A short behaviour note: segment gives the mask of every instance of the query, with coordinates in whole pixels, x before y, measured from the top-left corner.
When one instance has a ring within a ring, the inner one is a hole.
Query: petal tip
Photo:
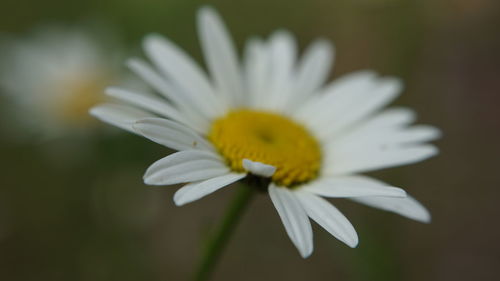
[[[145,176],[144,174],[143,179],[144,184],[149,185],[154,185],[154,184],[150,177],[146,175]]]
[[[393,190],[394,192],[393,197],[402,198],[406,198],[408,196],[406,191],[400,188],[394,187],[393,186]]]
[[[130,69],[133,70],[141,67],[143,64],[142,60],[138,58],[134,57],[130,58],[129,58],[125,61],[125,65]]]
[[[430,213],[425,208],[425,210],[423,209],[421,213],[414,217],[414,219],[422,223],[429,224],[432,222],[432,217]]]
[[[429,149],[429,155],[430,155],[429,157],[435,156],[435,155],[439,154],[439,149],[435,146],[430,146]]]
[[[98,117],[99,107],[97,106],[93,106],[95,107],[91,107],[88,111],[88,113],[92,116],[97,118]]]
[[[297,247],[298,250],[302,258],[307,259],[305,258],[309,258],[312,255],[314,248],[312,244],[308,247]]]
[[[317,48],[329,54],[334,54],[335,50],[335,45],[331,41],[326,38],[318,38],[312,43],[313,45],[313,47]]]
[[[313,251],[311,250],[312,251],[302,253],[302,252],[300,253],[301,257],[305,259],[309,258],[312,254]]]
[[[157,179],[155,179],[154,175],[154,171],[153,171],[150,166],[145,172],[142,178],[144,183],[147,185],[159,185]]]
[[[156,42],[163,39],[163,36],[158,33],[154,32],[153,32],[146,34],[144,37],[144,42]]]
[[[352,241],[347,241],[345,242],[347,246],[349,246],[351,248],[357,248],[357,247],[359,244],[359,240],[357,234],[353,239]]]
[[[182,198],[183,197],[178,195],[178,193],[177,191],[174,195],[173,200],[175,205],[178,207],[185,205],[188,202],[184,202],[186,201]]]
[[[104,93],[110,96],[112,96],[117,95],[115,94],[121,90],[115,86],[109,86],[104,89]]]
[[[442,130],[436,127],[434,127],[432,126],[428,128],[432,131],[433,135],[433,139],[439,139],[443,137],[443,133]]]
[[[154,54],[161,50],[165,49],[165,45],[169,45],[167,39],[160,34],[158,33],[150,33],[145,36],[143,40],[143,46],[147,53]]]
[[[435,156],[439,154],[439,149],[435,146],[431,144],[427,144],[420,147],[420,158],[414,162],[418,162],[426,160]]]
[[[208,5],[205,5],[198,9],[198,18],[200,23],[207,23],[207,21],[210,21],[214,19],[214,18],[218,18],[218,14],[214,8],[212,6]]]

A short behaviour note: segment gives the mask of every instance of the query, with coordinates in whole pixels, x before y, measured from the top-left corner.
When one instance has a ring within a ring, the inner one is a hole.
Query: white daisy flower
[[[157,161],[148,168],[144,176],[145,183],[156,186],[188,183],[174,194],[174,201],[178,205],[189,203],[250,175],[269,178],[268,192],[290,238],[304,258],[313,252],[312,230],[309,218],[315,221],[331,234],[352,248],[358,244],[358,237],[352,225],[340,211],[323,198],[349,198],[357,202],[396,213],[423,222],[430,221],[430,215],[424,207],[401,189],[360,174],[369,171],[418,162],[437,154],[437,148],[425,142],[438,138],[440,134],[436,128],[428,126],[408,126],[416,119],[413,111],[406,108],[382,109],[397,97],[403,87],[399,79],[388,77],[380,77],[370,71],[362,71],[347,75],[325,85],[330,68],[334,48],[322,39],[309,46],[302,57],[297,60],[297,46],[292,35],[284,31],[275,32],[267,41],[252,39],[246,44],[243,63],[239,63],[233,43],[223,23],[215,11],[209,8],[202,8],[198,15],[198,32],[210,77],[186,53],[169,40],[158,35],[149,35],[144,42],[144,49],[153,66],[139,59],[131,59],[128,64],[133,71],[154,87],[161,97],[112,87],[106,92],[129,105],[105,104],[92,108],[91,113],[99,119],[138,134],[178,151]]]
[[[88,30],[57,26],[43,26],[23,38],[12,38],[3,40],[1,45],[0,82],[0,87],[18,107],[12,111],[29,129],[46,137],[60,136],[64,134],[80,132],[87,132],[98,123],[88,115],[88,110],[93,106],[104,101],[102,94],[106,85],[116,82],[119,76],[120,63],[117,57],[109,54],[107,45],[110,36],[106,34],[107,38],[102,38]],[[31,113],[28,115],[18,113],[21,111]]]

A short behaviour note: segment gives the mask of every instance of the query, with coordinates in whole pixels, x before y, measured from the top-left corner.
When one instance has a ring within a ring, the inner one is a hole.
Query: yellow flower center
[[[319,144],[313,136],[301,125],[283,116],[268,112],[241,109],[232,112],[214,122],[209,133],[208,138],[223,156],[233,171],[243,172],[242,159],[248,159],[277,167],[276,171],[271,180],[276,184],[289,187],[312,180],[318,175],[321,164],[321,153]]]

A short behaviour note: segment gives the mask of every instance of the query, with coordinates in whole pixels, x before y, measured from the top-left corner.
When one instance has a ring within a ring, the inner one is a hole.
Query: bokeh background
[[[441,151],[439,156],[419,164],[373,173],[384,180],[405,188],[429,208],[433,216],[432,224],[427,225],[343,200],[333,200],[355,226],[360,237],[359,248],[350,249],[315,225],[315,253],[304,261],[290,242],[268,197],[260,195],[252,204],[232,239],[212,280],[360,280],[455,280],[500,280],[499,172],[500,114],[500,2],[493,0],[430,0],[414,1],[392,0],[311,0],[237,1],[208,1],[222,14],[240,49],[249,35],[267,36],[276,28],[286,28],[295,33],[302,48],[314,38],[322,37],[335,41],[337,56],[332,78],[354,70],[370,68],[384,74],[402,77],[406,84],[406,91],[394,104],[414,107],[419,114],[419,122],[436,125],[444,131],[444,138],[436,143]],[[233,190],[228,188],[204,199],[180,208],[174,206],[172,199],[175,187],[146,187],[141,180],[145,167],[169,152],[160,146],[133,135],[124,133],[104,134],[92,139],[63,138],[46,142],[13,140],[6,134],[19,126],[4,116],[0,126],[1,175],[0,180],[0,280],[16,281],[43,280],[107,280],[187,280],[197,260],[201,244],[221,217]],[[195,11],[203,1],[147,0],[136,1],[100,0],[74,1],[52,0],[3,0],[0,12],[0,33],[21,35],[44,23],[75,24],[91,20],[109,23],[132,54],[140,54],[140,41],[144,35],[154,31],[166,35],[200,60],[201,54],[195,31]],[[0,102],[2,112],[13,106],[2,94]],[[28,117],[31,112],[19,112]]]

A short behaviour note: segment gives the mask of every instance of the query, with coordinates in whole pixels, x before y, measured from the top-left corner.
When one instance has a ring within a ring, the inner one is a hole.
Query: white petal
[[[376,72],[366,70],[359,71],[345,75],[335,80],[323,89],[319,95],[315,96],[298,108],[294,116],[305,123],[310,127],[319,131],[324,130],[332,125],[332,120],[337,120],[342,118],[345,112],[352,109],[352,107],[357,105],[358,101],[362,100],[368,94],[370,94],[370,90],[373,86],[376,78]]]
[[[183,118],[184,119],[177,109],[166,101],[149,94],[141,93],[135,93],[137,92],[114,87],[106,88],[106,93],[110,96],[132,104],[157,114],[169,118],[176,120],[183,123]]]
[[[431,216],[428,210],[420,203],[412,197],[410,196],[404,198],[398,198],[376,197],[364,197],[352,198],[352,200],[372,207],[396,213],[405,217],[416,220],[421,222],[428,223],[431,221]]]
[[[222,21],[216,11],[208,7],[204,7],[199,10],[198,19],[198,32],[207,65],[215,81],[217,88],[225,97],[229,102],[233,101],[233,105],[240,105],[243,93],[241,75],[236,53],[232,40]]]
[[[182,96],[177,93],[175,88],[165,78],[160,75],[145,62],[139,59],[128,59],[127,63],[128,67],[145,81],[149,83],[156,91],[164,96],[169,100],[176,104],[185,104],[187,101]]]
[[[326,200],[322,198],[304,191],[298,191],[298,197],[308,216],[315,221],[336,238],[353,248],[357,246],[358,242],[358,236],[353,226],[341,212]]]
[[[286,102],[293,87],[294,80],[293,73],[296,57],[296,44],[294,36],[286,31],[278,31],[271,36],[269,48],[270,73],[269,82],[268,96],[263,104],[260,105],[267,109],[280,111],[286,108]]]
[[[380,134],[376,134],[371,137],[373,141],[373,145],[379,145],[385,147],[389,146],[393,146],[415,144],[431,141],[438,139],[443,135],[440,130],[432,126],[426,125],[417,125],[410,127],[404,129],[391,132],[387,132],[385,135]]]
[[[266,164],[260,162],[252,161],[248,159],[244,159],[242,160],[243,164],[243,168],[247,171],[255,175],[265,177],[269,177],[273,176],[276,171],[276,167]]]
[[[269,195],[283,223],[286,231],[292,241],[299,251],[302,257],[305,258],[311,254],[313,250],[313,246],[312,229],[306,213],[294,193],[285,188],[276,186],[272,184],[269,187]]]
[[[138,75],[147,82],[157,91],[164,96],[170,101],[182,109],[182,114],[187,118],[188,118],[194,129],[202,133],[206,132],[210,125],[209,120],[198,112],[190,100],[183,94],[181,90],[177,88],[157,73],[146,63],[137,59],[130,59],[128,62],[128,66]]]
[[[403,86],[401,80],[394,78],[379,78],[376,82],[368,91],[364,98],[349,106],[346,111],[345,110],[340,118],[335,120],[331,119],[332,123],[325,131],[325,135],[330,136],[334,136],[339,132],[358,122],[393,101],[400,93]]]
[[[133,125],[137,120],[150,117],[154,117],[154,115],[150,113],[131,107],[122,105],[112,104],[101,104],[94,107],[90,109],[90,114],[99,119],[105,122],[123,129],[127,130],[131,132],[136,133],[133,128]]]
[[[217,190],[241,179],[247,175],[245,174],[228,173],[228,174],[212,178],[204,181],[192,183],[186,185],[177,191],[174,195],[174,201],[177,206],[180,206],[192,202],[212,193]]]
[[[190,182],[203,180],[223,175],[229,173],[229,170],[216,154],[211,152],[198,150],[186,150],[172,154],[157,161],[148,168],[144,176],[144,183],[151,185],[168,185],[186,182]]]
[[[293,100],[290,106],[294,107],[302,102],[323,85],[327,78],[331,68],[332,64],[333,47],[327,40],[317,40],[308,47],[303,57],[298,66],[295,85],[293,91]]]
[[[351,150],[354,154],[358,151],[363,151],[369,154],[369,150],[379,151],[397,147],[400,146],[417,145],[417,144],[438,139],[441,135],[441,131],[434,127],[425,125],[418,125],[406,128],[396,128],[362,131],[356,131],[341,137],[337,140],[327,144],[329,151],[345,151],[344,154]]]
[[[344,176],[340,177],[332,177],[322,178],[300,188],[302,190],[319,195],[327,197],[333,197],[337,198],[348,197],[373,196],[404,197],[406,196],[406,192],[400,188],[388,186],[368,177],[362,176]]]
[[[415,112],[411,109],[403,107],[392,107],[381,112],[371,118],[355,129],[361,131],[366,132],[372,130],[384,130],[394,128],[400,128],[404,126],[408,125],[412,123],[416,120],[416,116]]]
[[[268,90],[268,83],[270,71],[269,66],[268,52],[263,43],[257,39],[252,39],[247,42],[245,50],[245,72],[244,70],[245,78],[245,87],[248,92],[246,99],[246,101],[250,107],[260,107],[260,103],[265,103],[265,97]]]
[[[209,117],[214,117],[221,112],[220,104],[216,99],[214,92],[212,88],[204,74],[195,62],[184,52],[174,44],[167,39],[159,35],[152,35],[146,37],[144,41],[144,48],[150,58],[165,75],[167,77],[188,96],[192,104]]]
[[[432,141],[436,140],[442,137],[442,132],[437,128],[432,126],[426,125],[417,125],[409,128],[405,130],[402,130],[397,133],[395,133],[393,137],[393,141],[399,143],[412,143]]]
[[[212,151],[213,147],[202,137],[194,131],[187,127],[176,122],[161,118],[149,118],[139,120],[133,125],[134,129],[145,137],[153,141],[176,150],[184,150],[199,149]]]
[[[414,111],[408,108],[400,107],[392,107],[381,112],[368,119],[357,126],[355,126],[350,130],[332,139],[330,143],[343,141],[348,142],[355,139],[361,138],[366,139],[366,134],[367,134],[399,130],[404,128],[415,121],[416,115]]]
[[[376,150],[369,148],[362,150],[355,151],[347,150],[343,151],[341,150],[324,152],[326,156],[325,175],[338,175],[358,173],[382,169],[390,167],[410,164],[419,162],[429,158],[437,154],[438,150],[435,146],[429,145],[412,145],[386,149],[380,149]]]

